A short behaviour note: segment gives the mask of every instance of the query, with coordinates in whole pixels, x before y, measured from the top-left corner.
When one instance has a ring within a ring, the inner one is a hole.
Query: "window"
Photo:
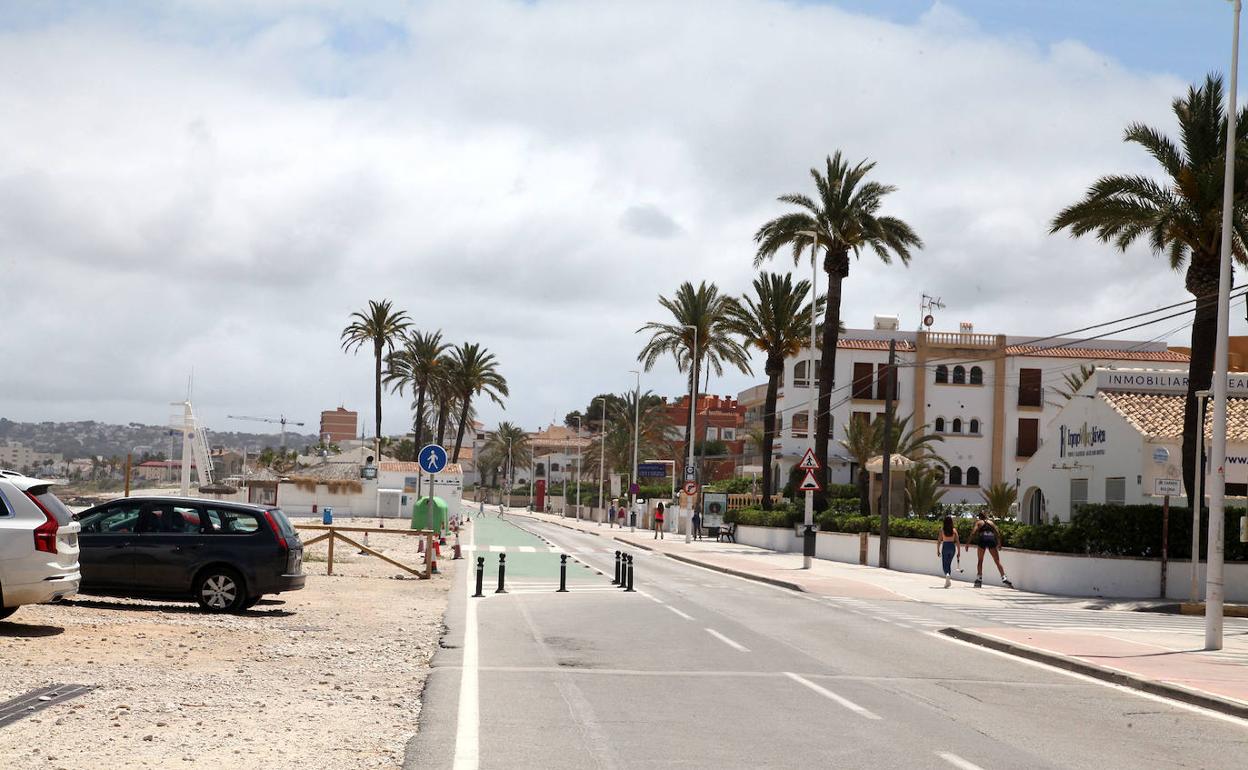
[[[103,534],[113,534],[130,533],[134,531],[139,515],[139,503],[123,503],[111,506],[95,513],[81,520],[81,529],[83,533]]]
[[[1018,405],[1037,407],[1042,406],[1042,382],[1040,369],[1025,368],[1020,370]]]
[[[939,417],[935,419],[934,428],[936,433],[944,433],[946,428],[945,421],[943,417]]]
[[[852,415],[851,419],[860,425],[869,424],[871,420],[871,412],[854,411]]]
[[[979,486],[980,478],[979,470],[975,467],[969,467],[966,472],[966,484],[969,486]]]
[[[960,418],[954,418],[952,422],[952,427],[951,432],[957,434],[962,434],[962,422]]]
[[[802,360],[797,362],[794,368],[793,381],[794,388],[803,388],[810,387],[808,372],[810,364],[809,360]],[[816,376],[819,364],[819,360],[816,360]]]
[[[708,440],[717,440],[720,438],[719,429],[715,427],[707,427],[705,433],[705,438]]]
[[[898,397],[898,388],[896,368],[891,368],[886,364],[881,364],[877,366],[877,399],[882,400],[890,399],[895,401]]]
[[[852,399],[873,399],[874,369],[872,364],[868,362],[854,363],[852,389]]]
[[[1032,457],[1038,449],[1038,434],[1039,418],[1019,418],[1016,457]]]
[[[983,370],[978,366],[974,366],[970,369],[969,378],[970,385],[983,385]]]
[[[958,486],[962,485],[962,469],[958,466],[952,466],[949,470],[949,485],[954,486]]]
[[[552,472],[559,472],[560,470],[560,465],[557,463],[552,463],[551,466]]]
[[[808,430],[808,414],[803,412],[794,414],[791,423],[792,432],[794,437],[806,437]]]
[[[952,380],[953,384],[965,384],[966,380],[966,371],[964,367],[960,365],[954,367],[953,371]]]
[[[535,464],[534,476],[538,477],[545,477],[545,463],[540,462]]]
[[[1083,506],[1087,503],[1088,483],[1088,479],[1071,479],[1070,484],[1070,514],[1073,516],[1079,506]]]
[[[975,435],[980,434],[980,424],[979,420],[974,418],[969,421],[968,433]]]
[[[250,534],[255,532],[261,527],[258,517],[254,512],[235,509],[215,508],[206,508],[205,514],[211,529],[205,526],[204,530],[228,535],[239,534]]]
[[[720,431],[720,438],[726,441],[730,441],[735,440],[735,429],[731,428],[721,428]]]
[[[1126,487],[1126,480],[1122,477],[1116,478],[1107,478],[1105,481],[1105,503],[1109,505],[1125,505]]]
[[[936,367],[935,374],[935,382],[938,384],[946,384],[948,381],[948,368],[944,365],[940,365]]]

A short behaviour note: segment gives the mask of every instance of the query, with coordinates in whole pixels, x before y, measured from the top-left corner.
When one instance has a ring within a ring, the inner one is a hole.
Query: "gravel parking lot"
[[[427,665],[440,636],[451,573],[456,562],[438,562],[444,573],[424,582],[340,542],[335,547],[335,576],[326,577],[324,542],[305,551],[306,589],[266,599],[240,615],[209,615],[194,605],[78,595],[62,604],[24,607],[0,626],[0,700],[55,683],[91,684],[93,692],[43,710],[0,730],[0,752],[7,766],[28,768],[173,767],[201,768],[398,768],[406,741],[415,731]],[[421,566],[416,538],[375,534],[368,545],[405,564]]]

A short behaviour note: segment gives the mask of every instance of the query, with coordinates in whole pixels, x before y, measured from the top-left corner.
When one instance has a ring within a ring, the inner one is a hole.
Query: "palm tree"
[[[392,391],[401,394],[406,386],[410,386],[415,397],[413,427],[417,447],[424,445],[426,434],[425,406],[433,381],[438,374],[438,367],[443,361],[443,355],[451,346],[442,342],[442,331],[433,332],[423,333],[418,331],[405,336],[403,347],[388,355],[386,382],[392,385]]]
[[[734,339],[730,328],[731,312],[737,302],[729,296],[721,295],[717,286],[703,281],[695,288],[691,282],[683,282],[671,299],[660,295],[658,303],[672,315],[672,323],[650,322],[638,329],[637,333],[650,332],[651,337],[637,358],[649,372],[660,357],[669,354],[675,358],[679,372],[689,371],[689,390],[691,403],[696,404],[698,378],[704,362],[721,377],[725,363],[734,366],[744,373],[751,373],[748,355],[740,343]],[[690,440],[695,440],[692,422],[688,422],[686,436]]]
[[[823,269],[828,279],[828,290],[822,336],[823,357],[820,365],[815,452],[823,462],[822,487],[827,488],[827,459],[831,430],[831,393],[835,376],[835,358],[839,333],[843,281],[849,276],[851,252],[856,258],[868,247],[887,265],[895,256],[908,266],[912,249],[922,248],[922,241],[909,224],[897,217],[878,215],[883,198],[897,189],[893,186],[865,180],[876,164],[865,160],[851,167],[838,151],[826,160],[826,172],[811,168],[817,195],[816,200],[802,194],[782,195],[778,200],[799,209],[766,222],[754,235],[758,248],[754,263],[757,268],[786,246],[791,247],[795,265],[799,262],[804,251],[813,244],[824,249]],[[826,507],[826,493],[817,493],[816,508]]]
[[[994,518],[1004,518],[1010,514],[1010,510],[1017,499],[1017,488],[1010,484],[1001,482],[981,490],[981,496]]]
[[[469,420],[473,396],[486,395],[502,407],[501,396],[509,396],[506,379],[497,371],[497,362],[492,354],[476,343],[463,343],[452,350],[451,357],[454,363],[450,380],[460,411],[456,441],[451,462],[457,463],[466,426]]]
[[[1077,372],[1068,372],[1063,375],[1065,385],[1065,389],[1059,389],[1059,394],[1067,400],[1073,398],[1076,393],[1091,377],[1095,372],[1095,366],[1087,364],[1081,364]]]
[[[866,466],[869,460],[882,454],[884,443],[883,420],[851,419],[844,429],[846,437],[840,440],[842,446],[858,466],[858,471],[855,481],[858,488],[860,515],[870,515],[869,483],[870,479]],[[945,441],[942,435],[925,433],[927,425],[910,428],[909,423],[910,415],[894,420],[891,452],[895,455],[901,455],[922,466],[945,465],[944,461],[935,454],[932,444]]]
[[[933,512],[945,494],[945,490],[941,488],[942,478],[938,469],[924,465],[916,465],[907,470],[906,487],[906,497],[912,513],[917,516],[925,516]]]
[[[366,343],[372,343],[375,362],[375,436],[379,441],[382,421],[382,362],[386,350],[393,351],[394,345],[411,323],[405,311],[395,311],[390,300],[370,300],[367,310],[352,313],[350,318],[354,319],[341,333],[343,351],[355,353]]]
[[[453,357],[449,355],[442,355],[430,384],[430,393],[436,406],[435,431],[436,443],[440,446],[446,447],[445,437],[448,422],[457,402],[454,384],[456,363]]]
[[[527,467],[531,466],[532,454],[528,433],[521,427],[505,420],[488,436],[482,449],[482,457],[489,459],[489,464],[502,468],[509,482],[514,476],[514,467]]]
[[[765,356],[764,371],[768,378],[764,409],[764,429],[761,447],[763,488],[769,492],[773,488],[772,469],[772,451],[776,433],[776,409],[780,379],[783,374],[785,360],[796,355],[802,348],[810,332],[811,305],[807,298],[810,292],[810,282],[805,280],[794,282],[791,275],[782,275],[763,271],[753,282],[754,295],[745,295],[728,309],[729,320],[727,326],[730,332],[742,336],[745,347],[759,349]],[[768,492],[762,499],[763,510],[770,510],[773,504]],[[823,298],[818,298],[816,312],[822,308]]]
[[[624,394],[612,397],[608,404],[606,429],[595,436],[583,455],[586,472],[594,476],[612,471],[628,470],[631,476],[632,468],[634,421],[638,426],[638,456],[664,456],[672,452],[666,435],[667,422],[662,399],[649,390],[640,395],[640,411],[636,412],[638,397],[634,390]],[[599,460],[605,454],[605,469]]]
[[[1141,175],[1105,175],[1090,186],[1083,200],[1062,210],[1052,221],[1051,233],[1067,228],[1074,237],[1094,233],[1099,239],[1124,251],[1137,240],[1146,236],[1153,254],[1166,254],[1171,270],[1184,270],[1185,288],[1197,299],[1191,334],[1191,352],[1182,444],[1183,479],[1190,496],[1193,485],[1199,419],[1196,393],[1211,386],[1216,339],[1223,185],[1225,173],[1226,122],[1222,77],[1211,73],[1202,87],[1190,87],[1186,97],[1176,98],[1171,106],[1179,123],[1182,149],[1161,131],[1137,122],[1127,127],[1123,140],[1140,145],[1160,164],[1164,181]],[[1245,264],[1245,242],[1248,237],[1243,207],[1248,201],[1248,162],[1236,166],[1233,250],[1236,261]],[[1248,107],[1239,112],[1236,158],[1248,156]]]

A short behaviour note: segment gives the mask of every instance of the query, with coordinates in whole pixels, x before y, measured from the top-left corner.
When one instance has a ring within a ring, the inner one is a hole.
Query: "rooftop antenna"
[[[923,293],[921,296],[920,315],[920,324],[919,331],[930,330],[935,321],[932,311],[935,309],[943,309],[946,307],[940,298]]]

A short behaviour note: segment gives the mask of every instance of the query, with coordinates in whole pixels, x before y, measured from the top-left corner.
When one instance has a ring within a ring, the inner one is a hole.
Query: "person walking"
[[[614,528],[617,513],[615,500],[613,499],[610,503],[607,515],[609,523],[609,528]]]
[[[979,519],[969,536],[966,548],[969,553],[971,543],[976,544],[978,551],[977,576],[974,583],[975,588],[982,587],[983,560],[986,549],[990,554],[1001,576],[1002,583],[1008,587],[1013,587],[1012,583],[1006,575],[999,556],[1000,531],[997,527],[988,517],[988,513],[980,511]]]
[[[938,538],[937,551],[942,560],[942,569],[945,579],[944,587],[948,589],[951,585],[951,569],[953,561],[956,555],[960,571],[959,535],[954,524],[954,518],[950,515],[945,515]]]
[[[663,503],[659,502],[655,509],[653,519],[654,533],[655,531],[654,539],[663,539],[664,509]]]
[[[701,530],[702,517],[699,509],[694,508],[691,523],[694,539],[699,541],[702,537]]]

